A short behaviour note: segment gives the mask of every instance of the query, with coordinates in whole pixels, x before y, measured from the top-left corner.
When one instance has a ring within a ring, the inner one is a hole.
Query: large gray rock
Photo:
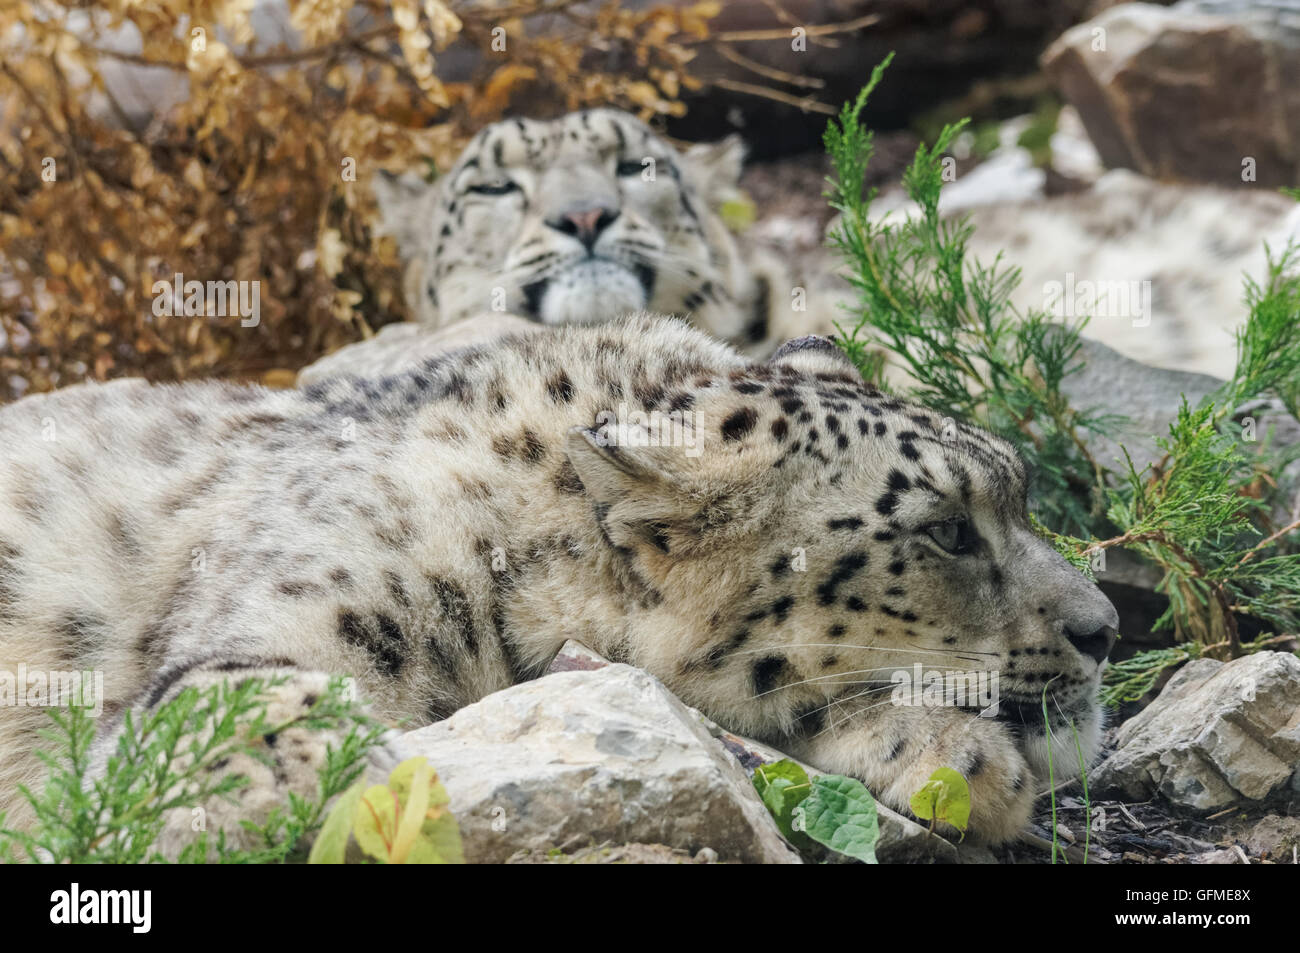
[[[786,845],[744,771],[710,735],[705,726],[654,677],[631,666],[612,664],[588,670],[563,671],[497,692],[442,721],[404,735],[403,746],[410,754],[427,756],[451,795],[451,808],[459,822],[467,861],[483,863],[503,863],[522,849],[576,848],[596,844],[652,844],[691,852],[712,848],[720,860],[756,863],[800,863],[799,857]]]
[[[1295,782],[1300,758],[1300,659],[1288,653],[1262,652],[1225,663],[1207,659],[1191,662],[1173,677],[1155,701],[1119,729],[1116,751],[1089,776],[1090,786],[1095,796],[1114,796],[1138,802],[1158,796],[1179,807],[1206,812],[1267,799],[1283,792]]]
[[[1205,0],[1166,7],[1135,2],[1109,8],[1094,19],[1067,30],[1043,55],[1043,65],[1069,102],[1076,107],[1106,165],[1139,170],[1150,176],[1236,184],[1243,182],[1243,160],[1253,159],[1252,181],[1271,188],[1300,182],[1300,6],[1294,0]]]
[[[883,863],[958,863],[957,850],[951,842],[931,833],[925,827],[876,802],[879,836],[876,848],[877,859]],[[811,776],[825,772],[792,757],[765,743],[727,731],[693,708],[688,711],[736,761],[749,777],[759,765],[788,759],[800,764]],[[594,671],[614,664],[580,643],[571,640],[564,645],[549,668],[548,672]]]

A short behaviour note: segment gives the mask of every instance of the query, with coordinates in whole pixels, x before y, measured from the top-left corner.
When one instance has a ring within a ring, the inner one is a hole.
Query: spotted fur
[[[518,335],[451,353],[389,378],[336,378],[302,390],[276,392],[209,382],[159,387],[134,380],[32,396],[0,412],[0,668],[102,669],[110,714],[154,704],[187,685],[264,672],[289,676],[279,703],[289,709],[319,694],[327,673],[351,674],[378,715],[419,726],[540,671],[567,638],[653,672],[687,702],[733,730],[769,739],[828,771],[854,774],[899,810],[938,766],[954,766],[971,780],[974,833],[995,842],[1017,834],[1045,777],[1046,751],[1039,701],[1048,686],[1058,781],[1078,763],[1066,719],[1075,721],[1088,759],[1098,747],[1097,683],[1117,618],[1106,598],[1037,537],[1026,519],[1026,468],[1009,444],[869,388],[825,338],[796,341],[759,363],[675,320],[637,317],[600,326]],[[889,704],[890,675],[912,667],[1000,671],[1000,714]],[[264,810],[284,787],[308,792],[324,749],[299,736],[274,771],[260,773],[239,810]],[[0,793],[33,779],[36,711],[0,709]],[[639,446],[633,411],[688,414],[680,446]],[[634,427],[611,443],[611,420]]]

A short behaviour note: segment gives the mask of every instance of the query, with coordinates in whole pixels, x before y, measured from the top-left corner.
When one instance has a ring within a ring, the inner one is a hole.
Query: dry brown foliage
[[[680,93],[695,86],[688,65],[719,5],[711,0],[683,7],[657,6],[637,11],[571,0],[479,3],[425,0],[288,0],[283,14],[291,44],[259,42],[251,16],[254,0],[70,0],[61,5],[19,0],[0,9],[0,400],[91,379],[131,375],[173,380],[215,375],[286,384],[294,369],[403,315],[395,251],[388,239],[372,241],[370,179],[378,168],[445,167],[472,130],[523,104],[534,115],[608,103],[650,116],[681,113]],[[153,285],[178,273],[190,281],[260,281],[260,324],[243,328],[238,317],[156,317]],[[145,67],[183,90],[179,103],[138,129],[102,76],[112,66]],[[105,38],[133,26],[139,38],[133,52],[111,52]]]

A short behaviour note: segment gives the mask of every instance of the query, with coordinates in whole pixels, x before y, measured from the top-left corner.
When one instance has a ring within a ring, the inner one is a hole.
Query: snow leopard
[[[993,435],[873,388],[828,338],[800,337],[759,361],[673,317],[638,314],[600,325],[560,327],[453,350],[386,377],[335,377],[304,389],[277,391],[222,382],[83,384],[0,407],[0,672],[76,669],[105,673],[101,748],[111,744],[126,712],[145,713],[188,687],[274,676],[277,718],[310,708],[333,676],[351,676],[375,717],[410,729],[445,718],[481,697],[539,675],[566,639],[652,673],[684,701],[727,729],[774,744],[821,770],[858,777],[879,800],[900,812],[937,768],[955,768],[971,786],[970,836],[995,844],[1017,837],[1046,779],[1050,745],[1057,782],[1078,769],[1072,723],[1087,763],[1098,753],[1102,721],[1097,689],[1119,622],[1110,601],[1033,529],[1027,511],[1028,471],[1013,446]],[[296,730],[271,741],[263,761],[236,758],[224,768],[250,779],[234,801],[206,804],[208,824],[239,835],[238,819],[257,819],[293,792],[310,796],[333,736]],[[36,782],[39,710],[0,707],[0,807],[21,821],[16,785]],[[996,674],[995,704],[923,704],[898,689],[900,672]],[[173,855],[194,837],[186,811],[158,842]]]
[[[632,115],[615,109],[602,108],[570,113],[554,120],[510,119],[487,126],[471,139],[449,170],[430,185],[415,173],[379,174],[373,184],[380,212],[379,233],[393,236],[406,266],[403,294],[414,321],[436,328],[482,314],[511,314],[547,325],[593,323],[642,309],[683,316],[720,339],[769,353],[799,316],[791,305],[790,283],[776,257],[737,237],[721,217],[722,206],[740,199],[737,184],[746,150],[737,136],[680,150]]]

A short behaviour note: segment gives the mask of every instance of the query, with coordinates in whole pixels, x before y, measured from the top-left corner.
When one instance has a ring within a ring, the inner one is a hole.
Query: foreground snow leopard
[[[953,766],[971,780],[973,834],[993,843],[1016,836],[1046,775],[1040,693],[1048,684],[1053,719],[1074,719],[1090,759],[1099,745],[1098,679],[1118,622],[1110,602],[1034,533],[1027,522],[1025,465],[1004,441],[873,390],[827,339],[801,338],[759,363],[672,319],[639,317],[604,325],[506,337],[489,347],[462,349],[387,379],[338,379],[305,390],[276,392],[217,383],[159,386],[130,380],[30,397],[0,411],[0,669],[103,669],[111,731],[126,707],[157,705],[185,686],[272,672],[290,676],[276,704],[295,711],[321,692],[328,673],[353,673],[378,715],[413,726],[441,718],[488,693],[538,674],[566,638],[653,672],[682,698],[730,729],[768,739],[825,770],[856,775],[897,810],[938,766]],[[328,738],[287,732],[272,749],[276,765],[230,764],[253,778],[237,806],[209,804],[212,827],[264,812],[290,789],[309,793]],[[1001,673],[998,716],[889,703],[890,673],[916,665]],[[34,778],[37,710],[0,708],[0,790],[11,808],[16,783]],[[640,446],[610,427],[643,409],[684,415],[673,445]],[[1057,777],[1077,762],[1069,729],[1055,732]],[[188,814],[163,837],[174,852],[190,835]]]

